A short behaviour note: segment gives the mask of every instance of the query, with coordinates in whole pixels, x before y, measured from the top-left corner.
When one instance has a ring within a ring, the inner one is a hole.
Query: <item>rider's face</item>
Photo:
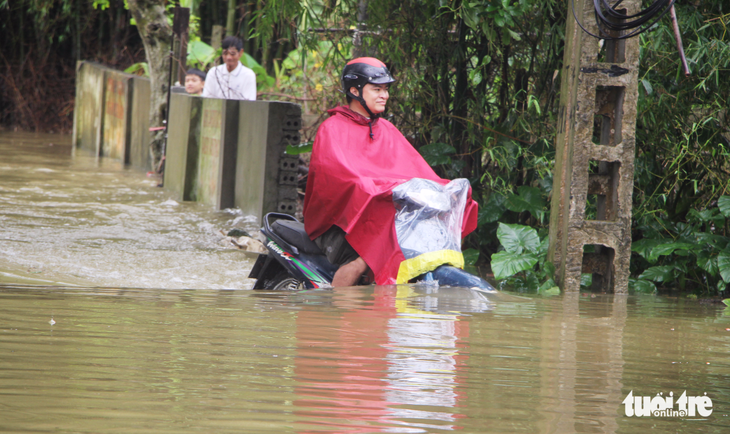
[[[389,97],[389,85],[385,84],[373,84],[367,83],[362,90],[362,96],[370,110],[376,115],[385,111],[387,101]]]

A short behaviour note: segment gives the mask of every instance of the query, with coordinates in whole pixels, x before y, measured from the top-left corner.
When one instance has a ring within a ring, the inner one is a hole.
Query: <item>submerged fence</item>
[[[179,200],[201,201],[220,209],[238,207],[245,213],[259,217],[268,212],[275,211],[292,214],[296,211],[298,158],[285,153],[287,145],[300,143],[301,109],[297,104],[272,101],[245,101],[205,98],[174,92],[171,97],[164,177],[164,186]],[[152,162],[149,147],[151,136],[149,130],[150,84],[148,79],[123,73],[89,62],[78,62],[77,67],[73,139],[74,147],[100,156],[119,160],[128,165],[144,170],[151,170]]]

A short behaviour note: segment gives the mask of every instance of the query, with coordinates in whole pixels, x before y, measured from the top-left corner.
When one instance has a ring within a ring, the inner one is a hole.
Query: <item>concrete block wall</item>
[[[239,207],[246,213],[261,218],[263,214],[273,211],[294,214],[296,210],[298,157],[285,154],[287,144],[297,145],[300,141],[301,109],[298,104],[270,101],[243,101],[202,98],[174,91],[171,95],[169,124],[165,166],[164,185],[179,200],[204,202],[218,209]],[[152,170],[152,161],[149,146],[151,134],[149,130],[150,84],[148,79],[123,73],[89,62],[78,62],[77,67],[77,81],[73,141],[75,148],[83,149],[98,156],[116,159],[143,170]]]
[[[584,33],[571,18],[566,29],[566,43],[561,82],[561,104],[556,141],[556,156],[550,226],[550,246],[548,257],[556,266],[558,283],[564,291],[579,291],[582,273],[593,274],[593,289],[617,292],[627,292],[631,249],[631,215],[635,146],[635,128],[638,93],[639,41],[635,38],[619,41],[610,41],[600,45],[598,40]],[[593,1],[575,0],[576,15],[589,32],[599,34],[593,13]],[[629,15],[636,13],[642,4],[637,0],[628,0],[622,3]],[[595,216],[587,217],[586,207],[595,208]]]
[[[175,194],[177,200],[192,200],[204,202],[218,209],[238,207],[247,215],[253,215],[260,219],[267,212],[275,211],[294,214],[296,210],[296,192],[298,159],[285,153],[287,144],[298,144],[301,121],[301,108],[298,104],[270,101],[240,101],[204,98],[182,94],[172,94],[171,99],[170,126],[167,147],[164,186]]]
[[[300,141],[299,131],[301,127],[301,107],[296,104],[279,102],[243,101],[239,114],[239,127],[235,195],[235,206],[241,208],[244,213],[260,217],[267,212],[279,212],[293,215],[296,211],[298,157],[285,154],[287,145],[297,145]],[[265,124],[267,128],[259,128]]]
[[[92,62],[81,61],[77,63],[76,90],[73,136],[74,149],[82,149],[95,155],[119,160],[142,169],[151,168],[151,157],[149,153],[149,125],[150,85],[148,79],[113,70]]]

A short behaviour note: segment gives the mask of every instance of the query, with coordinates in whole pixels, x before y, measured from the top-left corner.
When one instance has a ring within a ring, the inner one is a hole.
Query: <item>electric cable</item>
[[[586,33],[598,39],[607,40],[622,40],[630,38],[652,29],[659,20],[660,20],[669,12],[673,23],[674,33],[684,72],[687,77],[691,74],[686,59],[674,5],[677,0],[656,0],[648,7],[632,15],[626,15],[617,9],[624,0],[619,0],[613,5],[609,5],[609,0],[593,0],[595,18],[600,35],[596,35],[588,31],[579,20],[575,11],[575,0],[571,0],[571,7],[574,18],[579,27]],[[621,36],[611,36],[608,32],[617,33]]]
[[[576,22],[583,31],[592,36],[598,39],[611,40],[621,40],[631,38],[651,29],[656,23],[668,13],[673,6],[676,0],[656,0],[648,7],[632,15],[627,15],[620,12],[617,9],[624,0],[620,0],[613,5],[610,5],[608,0],[593,0],[594,8],[594,12],[600,35],[596,35],[590,32],[582,25],[575,12],[575,0],[571,0],[572,11]],[[619,36],[611,36],[607,31],[620,32],[630,32]]]

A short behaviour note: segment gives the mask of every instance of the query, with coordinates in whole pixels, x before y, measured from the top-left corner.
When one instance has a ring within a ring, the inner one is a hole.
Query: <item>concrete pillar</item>
[[[79,148],[90,152],[98,156],[101,151],[102,130],[103,124],[105,83],[104,74],[107,68],[91,62],[79,61],[76,67],[76,89],[74,113],[74,124],[72,141],[74,145],[74,149]]]
[[[569,10],[566,31],[566,42],[561,82],[561,98],[556,141],[556,160],[551,208],[549,260],[556,266],[558,283],[564,291],[579,291],[582,272],[593,274],[594,288],[619,293],[627,291],[631,248],[631,214],[635,145],[635,128],[638,93],[639,38],[603,43],[581,31]],[[591,0],[575,0],[576,15],[589,32],[598,34]],[[627,0],[622,5],[629,15],[636,13],[642,4],[639,0]]]
[[[133,75],[108,69],[104,73],[104,102],[100,156],[116,159],[128,164],[130,160],[129,156],[131,137],[132,101]]]
[[[208,98],[203,98],[197,173],[191,199],[212,205],[219,209],[230,208],[234,206],[234,192],[239,110],[240,101]]]
[[[167,140],[164,175],[164,188],[173,193],[176,200],[193,200],[193,189],[197,171],[202,107],[204,98],[190,96],[185,94],[172,94],[171,98],[169,119],[170,127]]]
[[[131,127],[129,146],[129,159],[128,163],[133,167],[147,171],[152,170],[152,159],[150,151],[151,134],[149,130],[151,126],[149,117],[151,92],[149,79],[142,77],[135,76],[133,79],[132,94]]]
[[[244,213],[261,218],[263,214],[274,211],[293,215],[297,208],[297,193],[298,157],[285,153],[287,145],[299,145],[302,114],[301,107],[297,104],[282,102],[242,101],[239,116],[238,156],[236,172],[235,203]]]

